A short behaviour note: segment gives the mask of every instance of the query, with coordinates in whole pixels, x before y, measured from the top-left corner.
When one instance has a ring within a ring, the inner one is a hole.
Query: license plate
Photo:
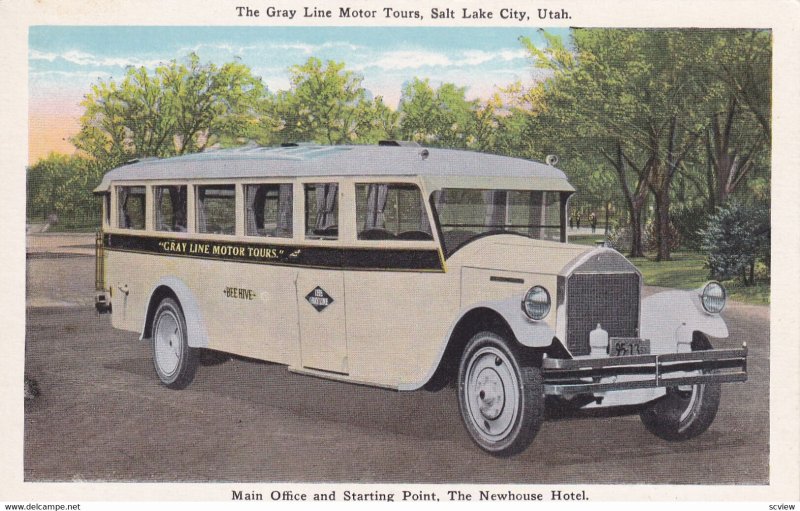
[[[609,345],[609,355],[614,357],[621,356],[644,355],[650,354],[650,339],[626,338],[611,338]]]

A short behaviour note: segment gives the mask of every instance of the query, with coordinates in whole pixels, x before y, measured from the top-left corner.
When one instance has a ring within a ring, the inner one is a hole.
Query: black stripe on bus
[[[497,282],[511,283],[518,284],[524,284],[524,279],[518,278],[507,277],[497,276],[490,276],[490,281]]]
[[[444,271],[439,251],[435,249],[412,249],[354,248],[288,245],[177,238],[167,238],[127,234],[106,233],[103,238],[105,248],[112,250],[161,255],[248,263],[332,269],[405,271]]]

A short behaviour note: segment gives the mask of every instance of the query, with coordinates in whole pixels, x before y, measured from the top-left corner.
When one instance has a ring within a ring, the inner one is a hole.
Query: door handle
[[[129,293],[129,289],[127,284],[123,284],[125,285],[118,285],[118,289],[124,294],[127,296]]]

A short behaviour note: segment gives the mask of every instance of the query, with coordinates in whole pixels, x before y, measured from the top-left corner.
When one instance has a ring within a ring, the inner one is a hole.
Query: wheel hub
[[[478,407],[480,412],[486,419],[493,420],[497,418],[502,413],[505,403],[505,391],[502,380],[500,376],[494,368],[484,368],[478,375],[476,382],[476,389],[478,396]]]
[[[179,363],[181,347],[180,332],[180,325],[175,315],[170,312],[165,312],[156,319],[156,323],[154,328],[155,358],[156,363],[165,374],[172,374],[177,368]]]
[[[499,441],[506,437],[512,429],[519,414],[519,401],[518,380],[515,371],[506,354],[495,346],[486,346],[476,351],[470,360],[465,371],[465,403],[467,410],[466,418],[474,427],[476,433],[486,441],[491,442]]]

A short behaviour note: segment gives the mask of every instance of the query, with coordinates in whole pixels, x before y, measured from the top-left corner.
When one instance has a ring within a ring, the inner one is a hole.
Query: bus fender
[[[155,310],[164,294],[165,289],[172,292],[178,300],[183,312],[187,328],[188,346],[195,348],[207,348],[209,343],[207,332],[198,303],[193,293],[184,282],[175,277],[163,277],[153,287],[149,295],[149,299],[146,306],[143,325],[141,330],[140,341],[148,337]]]
[[[546,347],[550,346],[556,334],[552,327],[544,321],[536,321],[532,320],[526,316],[522,309],[521,302],[518,296],[507,300],[486,302],[476,305],[478,306],[488,308],[497,312],[506,322],[514,334],[518,342],[524,346],[534,348]]]
[[[425,377],[420,381],[399,384],[398,390],[402,391],[417,390],[423,387],[434,375],[445,358],[445,353],[452,344],[457,329],[466,325],[468,330],[474,330],[470,323],[476,322],[480,324],[488,320],[497,319],[502,320],[511,331],[519,344],[532,348],[545,348],[552,345],[555,333],[551,326],[543,321],[533,321],[527,318],[521,308],[521,303],[518,297],[506,300],[478,302],[472,304],[461,310],[456,320],[451,325],[442,341],[440,349]]]
[[[718,314],[712,314],[705,311],[700,302],[701,290],[688,291],[682,290],[670,290],[651,295],[642,300],[641,311],[641,327],[640,334],[642,338],[650,339],[652,352],[691,351],[693,332],[698,331],[712,337],[721,338],[728,338],[728,328],[723,318]]]

